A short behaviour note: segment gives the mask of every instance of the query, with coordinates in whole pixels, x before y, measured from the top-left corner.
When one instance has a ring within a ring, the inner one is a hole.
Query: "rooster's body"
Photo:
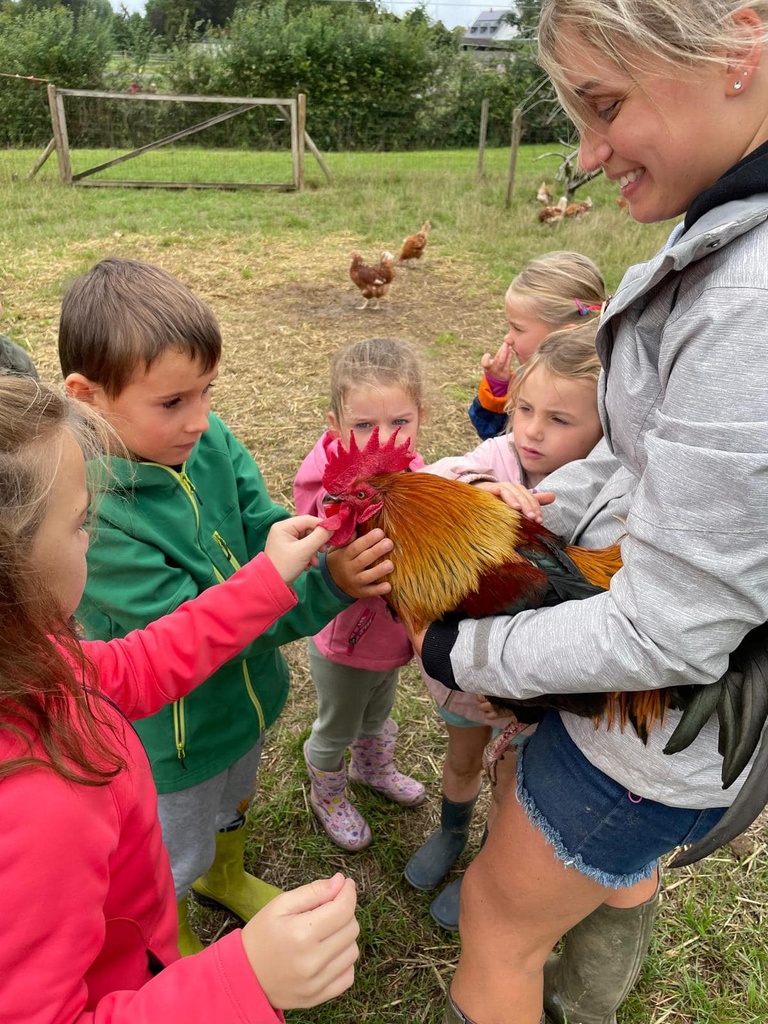
[[[622,565],[618,546],[595,552],[566,544],[543,526],[527,519],[490,493],[475,486],[425,473],[402,472],[410,460],[407,444],[397,447],[392,438],[381,448],[375,431],[365,449],[358,450],[352,436],[349,452],[342,448],[326,469],[324,485],[329,492],[329,527],[337,529],[333,543],[344,544],[356,529],[361,535],[378,526],[393,541],[391,591],[385,598],[397,616],[415,632],[453,612],[473,619],[495,615],[512,615],[524,610],[592,596],[607,588],[611,577]],[[662,719],[666,709],[665,690],[647,692],[566,694],[527,701],[493,700],[521,713],[532,706],[557,708],[593,718],[632,724],[644,739],[653,723]],[[396,468],[390,472],[379,471],[389,464]]]
[[[396,445],[396,434],[380,447],[377,428],[362,451],[351,436],[349,450],[341,446],[329,461],[323,478],[329,513],[325,525],[334,532],[333,544],[345,544],[356,534],[380,527],[392,542],[389,606],[415,632],[451,613],[476,618],[493,615],[512,615],[523,610],[591,596],[605,590],[622,563],[619,546],[596,551],[568,545],[544,527],[527,519],[482,488],[429,474],[407,472],[411,459],[408,443]],[[531,707],[566,711],[623,728],[629,722],[643,741],[671,706],[684,712],[665,749],[670,755],[688,747],[714,713],[719,719],[724,788],[738,778],[759,745],[758,754],[737,798],[715,828],[705,838],[675,858],[674,866],[692,863],[745,830],[768,801],[768,695],[768,624],[750,632],[731,656],[728,670],[716,684],[634,691],[550,694],[529,700],[491,698],[529,722]]]

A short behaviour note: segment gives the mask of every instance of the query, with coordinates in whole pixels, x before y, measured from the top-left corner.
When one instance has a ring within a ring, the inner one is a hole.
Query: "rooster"
[[[375,305],[370,308],[380,309],[380,299],[386,296],[391,283],[395,276],[394,257],[391,252],[381,252],[379,265],[369,265],[363,262],[359,252],[352,252],[351,257],[350,276],[352,280],[362,293],[365,303],[357,308],[362,309],[368,308],[370,302],[375,300]]]
[[[428,219],[422,226],[420,231],[405,238],[398,259],[398,264],[402,265],[408,261],[420,259],[426,249],[430,227],[430,223]]]
[[[539,211],[538,218],[541,223],[553,224],[563,219],[568,203],[566,197],[562,196],[556,205],[552,206],[545,206]]]
[[[489,492],[472,485],[424,473],[407,472],[413,457],[409,442],[397,445],[397,431],[381,446],[377,427],[362,450],[351,433],[348,449],[341,445],[329,459],[323,478],[328,516],[323,525],[334,533],[331,543],[338,546],[379,526],[392,541],[389,606],[413,634],[449,614],[477,618],[493,615],[511,615],[523,610],[589,597],[605,590],[622,563],[619,545],[597,551],[566,544],[543,526],[524,517]],[[712,686],[552,695],[526,700],[492,698],[524,721],[537,720],[537,707],[567,711],[624,728],[629,722],[644,742],[654,725],[662,722],[669,707],[683,708],[683,715],[666,748],[670,754],[688,747],[714,712],[719,715],[724,788],[738,777],[756,749],[768,711],[768,624],[751,632],[731,656],[729,670]],[[746,829],[768,800],[768,729],[737,801],[708,836],[676,857],[675,867],[694,862]]]

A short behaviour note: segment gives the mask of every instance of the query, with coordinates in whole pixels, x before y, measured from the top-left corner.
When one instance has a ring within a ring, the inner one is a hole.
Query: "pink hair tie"
[[[574,298],[573,300],[581,316],[585,316],[589,313],[594,312],[600,312],[602,308],[602,304],[587,304],[578,299]]]

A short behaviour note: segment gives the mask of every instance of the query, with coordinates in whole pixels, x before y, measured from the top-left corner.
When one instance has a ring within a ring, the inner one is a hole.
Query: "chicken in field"
[[[362,450],[351,435],[348,449],[341,444],[328,462],[323,479],[328,517],[323,525],[334,533],[331,543],[338,546],[379,526],[393,542],[391,591],[385,598],[392,610],[414,632],[449,614],[478,618],[494,615],[512,615],[524,609],[553,605],[565,600],[588,598],[608,588],[612,575],[622,567],[619,545],[597,551],[566,544],[543,526],[524,517],[489,492],[472,485],[423,472],[408,472],[413,455],[408,441],[398,445],[396,433],[380,446],[376,428]],[[681,708],[684,713],[665,750],[671,754],[686,748],[713,714],[719,715],[724,787],[736,780],[761,742],[750,776],[730,809],[708,836],[676,857],[675,866],[694,862],[744,831],[768,801],[768,731],[760,742],[768,710],[768,624],[753,630],[731,656],[729,668],[720,681],[709,686],[630,691],[555,694],[527,700],[493,698],[525,721],[535,720],[537,707],[562,710],[624,728],[629,722],[643,741],[671,707]]]
[[[365,300],[364,304],[356,308],[363,309],[368,308],[371,301],[375,302],[374,309],[380,308],[380,299],[386,296],[391,283],[395,276],[394,257],[391,252],[382,252],[379,263],[375,265],[365,264],[358,252],[351,253],[350,278],[360,290]]]
[[[398,264],[403,264],[413,260],[419,260],[423,254],[427,245],[430,228],[430,223],[428,219],[422,226],[420,231],[405,238],[398,259]]]
[[[542,181],[541,185],[540,185],[536,195],[536,200],[544,205],[551,204],[553,197],[553,195],[546,182]]]
[[[562,197],[555,206],[545,206],[539,211],[538,218],[541,223],[552,224],[557,222],[563,219],[568,203],[566,197]]]
[[[592,208],[593,203],[589,196],[586,200],[579,202],[573,202],[567,205],[565,211],[564,216],[567,218],[579,218],[587,214]]]

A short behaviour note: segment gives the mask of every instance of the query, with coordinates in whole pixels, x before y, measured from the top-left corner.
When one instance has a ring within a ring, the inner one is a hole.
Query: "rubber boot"
[[[365,784],[380,794],[401,806],[414,807],[419,805],[424,801],[426,794],[424,785],[416,780],[398,771],[394,764],[394,755],[398,726],[393,720],[388,719],[381,734],[359,738],[351,745],[352,756],[349,768],[349,779],[354,782]]]
[[[268,903],[281,893],[280,889],[265,882],[246,872],[244,866],[244,855],[247,826],[243,825],[230,831],[217,832],[215,838],[215,858],[209,870],[192,884],[192,891],[200,903],[210,906],[222,906],[245,922],[249,920]]]
[[[187,900],[186,896],[177,903],[178,923],[178,945],[182,958],[202,951],[205,947],[197,936],[192,930],[189,922]]]
[[[453,1000],[449,993],[445,1005],[442,1024],[474,1024],[473,1020],[466,1016]],[[546,1024],[546,1015],[541,1015],[540,1024]]]
[[[368,824],[346,796],[346,769],[343,761],[340,769],[336,771],[327,771],[316,768],[309,759],[307,751],[309,741],[307,739],[303,747],[304,758],[310,779],[310,804],[320,824],[335,844],[345,850],[352,852],[356,852],[369,846],[372,841],[372,835]]]
[[[544,1006],[548,1020],[560,1024],[617,1024],[616,1012],[637,981],[648,948],[659,903],[659,891],[650,899],[637,907],[621,909],[603,905],[566,933],[562,955],[549,957],[544,970]]]
[[[443,1020],[443,1024],[473,1024],[473,1021],[464,1014],[453,1000],[450,993],[448,993],[445,1006]]]
[[[440,828],[431,834],[423,845],[412,856],[405,867],[404,878],[415,888],[421,891],[429,891],[442,883],[464,850],[468,842],[470,825],[477,797],[465,802],[455,802],[443,795],[441,809]]]
[[[447,931],[458,932],[459,926],[460,895],[463,877],[463,873],[444,888],[440,892],[430,905],[430,914],[435,922]],[[484,830],[480,845],[481,850],[489,836],[487,826]]]

